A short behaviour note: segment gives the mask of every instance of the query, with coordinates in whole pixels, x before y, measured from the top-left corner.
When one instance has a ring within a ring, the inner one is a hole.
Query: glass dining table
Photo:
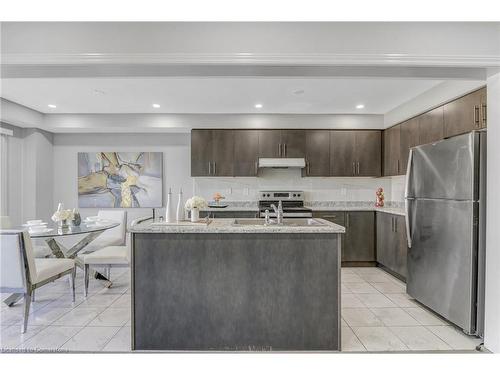
[[[51,251],[53,257],[74,259],[77,266],[83,269],[83,261],[76,256],[81,252],[94,240],[105,231],[116,227],[120,225],[119,223],[107,220],[101,220],[97,222],[83,222],[78,226],[73,226],[63,229],[55,225],[49,226],[43,231],[29,232],[31,239],[44,239]],[[60,243],[60,239],[78,235],[83,236],[81,239],[69,248]],[[11,306],[24,296],[16,293],[6,298],[3,302],[9,306]],[[111,285],[111,281],[99,272],[95,272],[95,278],[106,281]],[[27,230],[28,228],[24,226],[20,226],[12,229]]]

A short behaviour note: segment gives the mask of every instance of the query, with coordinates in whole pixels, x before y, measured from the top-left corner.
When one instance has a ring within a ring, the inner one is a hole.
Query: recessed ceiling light
[[[255,103],[255,108],[259,109],[263,107],[263,105],[259,103],[257,103],[256,105]]]
[[[48,107],[53,109],[57,107],[56,105],[52,104],[48,104]]]
[[[155,108],[160,108],[160,104],[152,104],[152,107]]]
[[[356,104],[356,109],[362,109],[366,106],[363,104],[358,104],[357,106]]]

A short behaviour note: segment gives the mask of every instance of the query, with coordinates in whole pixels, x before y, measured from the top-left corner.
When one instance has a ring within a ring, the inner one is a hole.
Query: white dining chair
[[[49,283],[66,275],[69,275],[73,302],[75,301],[75,277],[76,271],[74,259],[60,258],[45,258],[37,259],[34,257],[31,239],[27,231],[11,230],[0,230],[0,291],[3,293],[18,293],[23,294],[24,300],[24,316],[22,328],[22,333],[26,332],[27,328],[32,294],[37,289]]]
[[[120,225],[105,232],[93,242],[89,245],[91,249],[80,256],[84,264],[84,296],[88,295],[89,278],[90,274],[90,268],[104,268],[106,276],[110,280],[111,269],[116,268],[129,267],[130,263],[130,251],[128,246],[126,246],[126,232],[127,218],[126,211],[112,210],[105,210],[97,212],[100,219],[120,222]]]

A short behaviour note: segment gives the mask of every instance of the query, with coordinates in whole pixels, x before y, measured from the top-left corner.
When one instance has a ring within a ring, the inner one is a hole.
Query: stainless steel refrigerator
[[[482,336],[484,329],[484,276],[486,177],[486,132],[473,132],[433,143],[411,148],[406,177],[405,201],[408,244],[408,265],[407,292],[418,301],[462,329],[467,334]]]

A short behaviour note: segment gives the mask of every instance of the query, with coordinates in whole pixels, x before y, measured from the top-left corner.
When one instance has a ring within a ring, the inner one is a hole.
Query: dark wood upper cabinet
[[[258,130],[259,154],[259,158],[277,158],[281,157],[281,130]]]
[[[400,174],[400,125],[396,125],[383,131],[384,141],[384,176],[394,176]]]
[[[263,130],[259,131],[259,157],[266,158],[282,158],[280,157],[296,158],[305,157],[305,146],[306,142],[305,135],[305,130],[286,129],[288,130]]]
[[[484,90],[478,90],[444,105],[444,136],[449,137],[469,132],[475,130],[483,128],[481,117],[482,109],[482,97],[484,94]]]
[[[233,176],[233,161],[234,145],[233,130],[215,130],[193,129],[191,133],[191,176]]]
[[[440,140],[444,138],[444,107],[442,106],[418,116],[419,130],[419,144],[425,144],[435,142]]]
[[[416,117],[406,121],[400,125],[400,160],[398,174],[405,174],[408,160],[409,156],[409,149],[419,144],[419,125],[418,118]]]
[[[234,167],[233,171],[235,176],[257,176],[258,168],[259,140],[259,130],[234,130]]]
[[[193,129],[191,132],[191,176],[210,176],[212,171],[212,151],[213,147],[212,142],[212,130]]]
[[[329,176],[330,172],[330,131],[326,130],[308,130],[305,135],[306,141],[306,167],[303,171],[303,176],[308,176],[312,177],[319,176]]]
[[[349,131],[339,130],[335,130],[330,132],[330,175],[342,177],[345,176],[369,176],[376,177],[381,175],[381,131],[377,130],[355,130]]]
[[[356,131],[349,131],[339,130],[330,132],[330,176],[335,176],[339,177],[352,176],[356,175],[356,152],[355,147],[356,135]]]
[[[480,102],[480,128],[483,129],[487,127],[487,90],[485,86],[484,88],[483,88],[479,90]]]
[[[233,176],[233,166],[234,144],[234,130],[213,130],[212,135],[212,143],[213,147],[212,152],[213,167],[212,174],[214,176]]]
[[[286,130],[281,130],[281,135],[282,153],[281,157],[294,158],[304,158],[306,151],[306,131],[298,129],[290,129]]]
[[[355,131],[356,173],[357,176],[367,176],[376,177],[381,176],[381,148],[382,138],[381,131],[377,130],[368,130],[364,131]]]

